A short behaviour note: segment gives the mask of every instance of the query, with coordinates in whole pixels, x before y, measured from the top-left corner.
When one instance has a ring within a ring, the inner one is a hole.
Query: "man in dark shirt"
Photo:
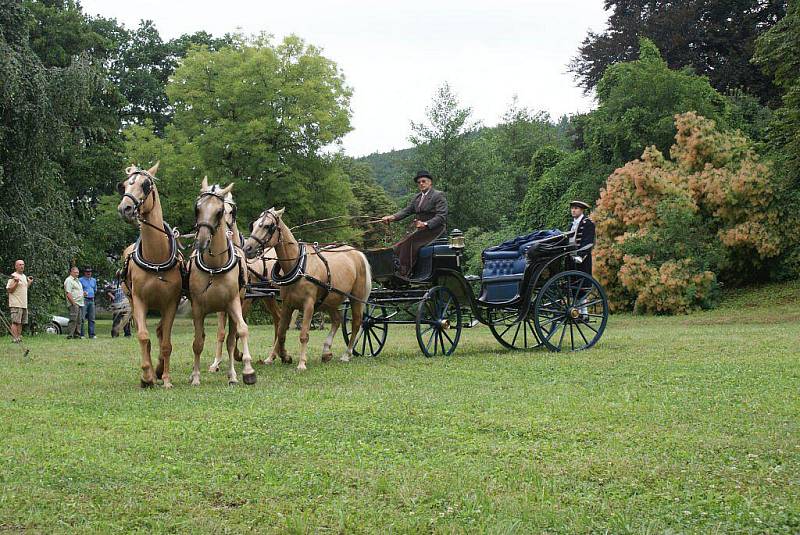
[[[399,275],[406,278],[410,276],[418,255],[419,249],[435,240],[439,236],[446,232],[446,221],[448,213],[447,202],[443,193],[433,188],[433,180],[431,174],[426,171],[418,171],[414,178],[419,191],[411,200],[405,208],[394,214],[385,216],[381,219],[387,223],[404,219],[413,214],[413,232],[394,245],[394,249],[399,259]]]

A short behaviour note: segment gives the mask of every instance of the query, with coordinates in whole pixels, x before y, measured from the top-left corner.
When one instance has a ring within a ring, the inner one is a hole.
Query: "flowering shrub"
[[[641,158],[630,162],[612,173],[601,192],[594,216],[597,228],[595,255],[595,275],[608,290],[612,308],[654,313],[685,313],[694,308],[712,306],[718,280],[740,281],[750,278],[781,252],[782,238],[773,180],[769,168],[761,162],[747,139],[739,133],[717,131],[714,122],[690,112],[675,116],[677,132],[668,160],[654,147],[646,148]]]

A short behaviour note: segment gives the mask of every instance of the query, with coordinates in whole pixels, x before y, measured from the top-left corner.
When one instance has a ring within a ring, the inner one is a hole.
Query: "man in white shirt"
[[[22,325],[28,322],[28,289],[34,278],[24,275],[25,263],[22,259],[15,261],[15,269],[8,281],[6,287],[8,294],[8,304],[11,316],[11,330],[12,342],[17,343],[21,342],[22,334]]]
[[[65,295],[68,303],[69,315],[69,322],[67,332],[67,338],[81,338],[80,333],[80,326],[83,320],[82,313],[84,302],[84,290],[82,285],[78,278],[78,267],[72,267],[70,271],[70,275],[65,279],[64,284]]]

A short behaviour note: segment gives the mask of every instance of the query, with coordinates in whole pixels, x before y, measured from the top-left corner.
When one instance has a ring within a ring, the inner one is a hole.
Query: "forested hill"
[[[408,149],[395,150],[383,153],[375,153],[356,159],[370,166],[377,181],[393,199],[398,200],[404,197],[411,189],[411,182],[409,174],[413,172],[413,163],[416,159],[417,148],[413,147]]]

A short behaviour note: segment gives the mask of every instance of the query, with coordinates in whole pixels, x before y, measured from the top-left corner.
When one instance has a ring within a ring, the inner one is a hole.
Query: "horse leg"
[[[205,338],[204,325],[204,315],[201,309],[193,304],[192,311],[194,330],[194,339],[193,343],[194,361],[193,371],[190,377],[192,386],[200,386],[200,357],[203,350]]]
[[[227,316],[225,312],[221,312],[217,314],[218,324],[215,356],[214,360],[207,370],[210,372],[218,372],[222,357],[222,350],[225,339],[225,328]]]
[[[280,356],[281,361],[285,363],[292,363],[291,357],[287,355],[285,347],[286,333],[289,327],[291,316],[291,310],[287,304],[282,304],[279,315],[279,320],[275,329],[275,339],[272,352],[266,362],[268,364],[273,364],[275,357]]]
[[[314,307],[314,300],[313,297],[306,300],[304,304],[300,336],[300,341],[301,347],[300,352],[299,363],[297,369],[300,371],[306,370],[307,354],[307,349],[309,338],[309,331],[313,319]]]
[[[336,308],[330,311],[331,328],[327,337],[324,342],[321,359],[322,362],[327,362],[331,360],[333,356],[331,349],[332,342],[341,322],[342,316],[338,308]]]
[[[252,306],[252,299],[241,300],[242,315],[246,322],[246,320],[248,313]],[[234,347],[234,358],[237,362],[241,362],[243,357],[241,352],[238,346],[239,336],[235,335],[236,344]],[[229,329],[229,333],[228,336],[231,336],[231,333],[236,333],[235,329]],[[263,364],[263,360],[259,363]]]
[[[160,341],[160,355],[159,366],[162,370],[163,388],[172,388],[169,368],[172,349],[171,338],[171,332],[174,322],[175,315],[177,310],[177,303],[162,312],[162,319],[159,326],[163,332]]]
[[[154,373],[151,360],[150,349],[151,346],[146,323],[146,316],[147,308],[144,302],[135,296],[133,298],[133,314],[136,320],[137,330],[137,336],[140,346],[142,375],[140,384],[142,388],[152,387],[155,382]]]
[[[159,351],[159,360],[155,370],[156,378],[161,381],[163,374],[163,368],[164,366],[161,358],[161,354]],[[162,326],[164,322],[163,316],[157,325],[156,330],[157,337],[159,344],[159,348],[163,347],[162,346],[162,337],[163,331]]]
[[[238,384],[238,380],[234,365],[235,357],[236,335],[237,332],[234,315],[226,314],[228,318],[229,327],[226,345],[229,360],[228,373],[227,373],[229,385],[234,385]]]
[[[274,298],[268,298],[266,302],[273,321],[273,348],[276,346],[278,337],[278,330],[277,328],[281,321],[281,308]],[[285,348],[280,355],[283,364],[292,364],[292,358],[286,353]]]
[[[348,362],[352,356],[353,349],[357,336],[362,325],[362,320],[364,308],[364,304],[358,301],[352,301],[351,304],[352,319],[351,324],[351,334],[347,349],[340,359],[342,362]]]
[[[249,329],[243,318],[240,301],[237,299],[232,302],[229,313],[235,325],[236,332],[242,344],[242,356],[243,366],[242,373],[245,384],[252,385],[256,383],[256,373],[252,365],[252,358],[249,349]],[[235,347],[235,337],[233,343],[228,345]],[[231,367],[233,367],[233,361],[231,361]]]

